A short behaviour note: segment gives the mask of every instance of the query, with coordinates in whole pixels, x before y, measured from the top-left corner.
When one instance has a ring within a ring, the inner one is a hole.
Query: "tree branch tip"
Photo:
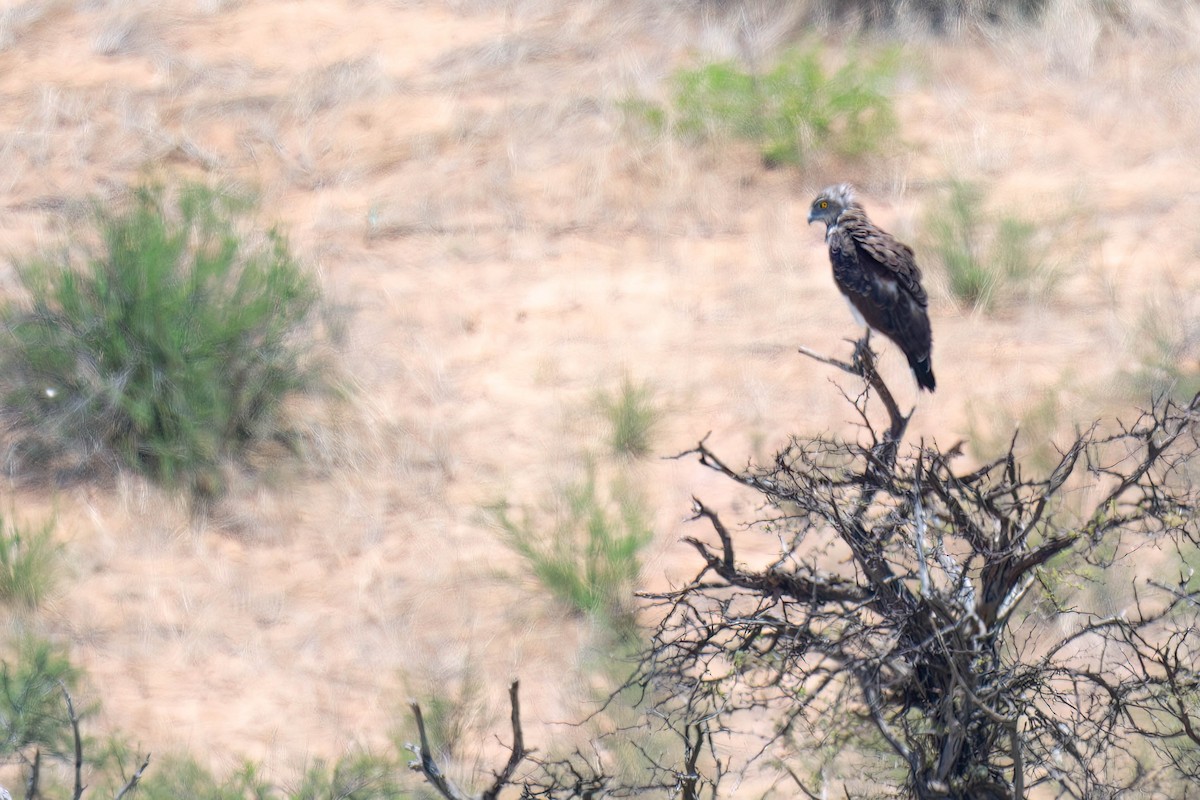
[[[680,460],[694,454],[699,454],[702,460],[707,450],[705,443],[711,435],[713,431],[709,431],[699,441],[696,446],[681,452],[668,456],[660,456],[661,460]]]

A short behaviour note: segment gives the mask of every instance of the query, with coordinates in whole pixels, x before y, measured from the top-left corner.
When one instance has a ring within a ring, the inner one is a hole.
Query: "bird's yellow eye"
[[[820,208],[825,209],[829,206],[827,201],[821,201],[820,204]]]

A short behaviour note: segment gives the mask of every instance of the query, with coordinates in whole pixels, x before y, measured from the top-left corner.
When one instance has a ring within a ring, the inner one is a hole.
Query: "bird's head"
[[[807,219],[809,224],[819,221],[824,222],[827,228],[833,225],[839,216],[844,210],[857,203],[852,186],[848,182],[827,187],[819,193],[812,203]]]

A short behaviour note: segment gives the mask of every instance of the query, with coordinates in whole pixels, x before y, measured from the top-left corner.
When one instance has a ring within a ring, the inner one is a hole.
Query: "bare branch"
[[[524,746],[516,682],[510,689],[513,748],[480,800],[498,800],[508,786],[526,800],[652,797],[698,800],[724,775],[781,765],[772,778],[777,789],[789,774],[801,794],[810,797],[852,792],[832,761],[818,788],[804,785],[803,758],[886,742],[907,775],[901,792],[918,800],[1015,800],[1028,794],[1064,797],[1181,796],[1176,787],[1200,783],[1200,715],[1195,710],[1200,690],[1200,630],[1194,623],[1200,592],[1186,573],[1176,584],[1137,578],[1128,610],[1096,612],[1089,587],[1105,583],[1098,566],[1136,559],[1142,548],[1158,548],[1185,564],[1199,544],[1197,471],[1200,395],[1187,407],[1158,403],[1133,424],[1080,432],[1047,477],[1020,463],[1014,434],[1005,455],[968,471],[958,471],[959,444],[947,450],[923,441],[901,446],[907,425],[864,337],[850,362],[801,349],[801,354],[862,380],[859,394],[838,387],[854,410],[854,436],[794,437],[770,460],[736,469],[704,440],[676,458],[696,455],[701,466],[758,495],[753,516],[737,522],[693,497],[692,521],[707,520],[703,530],[683,539],[699,556],[695,577],[678,587],[640,595],[655,628],[633,674],[588,721],[611,723],[587,751],[553,761],[533,759]],[[473,800],[444,775],[433,757],[419,706],[412,704],[420,741],[414,766],[446,800]],[[616,753],[643,761],[637,781],[616,778],[606,766]],[[636,695],[644,721],[632,724],[619,716],[629,695]],[[633,734],[653,729],[683,741],[674,749]]]
[[[411,769],[421,772],[429,784],[441,795],[448,800],[471,800],[471,797],[446,776],[433,758],[420,705],[414,701],[411,705],[418,731],[419,746],[408,746],[418,756],[418,760],[410,765]],[[480,800],[495,800],[503,789],[512,783],[516,770],[529,754],[525,747],[520,713],[519,694],[519,681],[513,680],[509,689],[513,743],[510,756],[503,768],[497,773],[491,786],[480,795]]]
[[[498,774],[492,786],[482,794],[482,800],[494,800],[505,786],[509,784],[517,768],[527,755],[525,748],[520,717],[520,708],[518,692],[519,688],[519,681],[514,680],[511,684],[509,690],[513,743],[510,756],[502,771]]]
[[[461,790],[446,776],[442,772],[432,755],[420,706],[417,702],[412,702],[411,707],[418,730],[419,744],[416,748],[411,747],[419,760],[409,765],[411,769],[421,772],[429,784],[440,794],[448,800],[470,800],[469,796]]]
[[[814,360],[837,368],[847,373],[856,377],[862,377],[861,369],[852,363],[841,361],[818,353],[804,346],[799,346],[798,352]]]
[[[707,518],[717,533],[722,545],[722,565],[728,569],[734,569],[735,565],[732,538],[716,513],[712,512],[697,498],[693,497],[693,506],[695,513],[693,520],[702,517]]]
[[[858,396],[842,393],[855,408],[860,434],[855,442],[826,437],[793,440],[766,465],[734,469],[703,441],[693,450],[703,466],[761,494],[765,514],[737,531],[696,498],[694,519],[707,518],[720,544],[685,537],[704,562],[697,578],[676,591],[649,596],[662,615],[643,667],[643,685],[669,687],[655,708],[713,717],[731,726],[741,713],[776,714],[781,723],[752,753],[795,744],[789,731],[806,724],[817,738],[846,728],[863,737],[869,725],[907,765],[913,797],[1013,798],[1049,783],[1064,798],[1118,793],[1170,768],[1174,775],[1200,779],[1200,763],[1185,764],[1168,750],[1154,769],[1129,737],[1168,742],[1200,737],[1200,719],[1191,711],[1200,682],[1194,658],[1172,660],[1158,642],[1172,633],[1178,603],[1200,602],[1200,591],[1162,585],[1162,602],[1110,617],[1083,613],[1083,594],[1061,603],[1049,583],[1098,556],[1097,542],[1113,531],[1131,541],[1199,542],[1193,519],[1200,503],[1184,465],[1198,452],[1196,409],[1157,408],[1136,424],[1102,437],[1095,425],[1076,437],[1047,478],[1027,478],[1014,449],[1015,435],[1005,455],[966,474],[951,468],[959,446],[944,451],[923,442],[902,456],[899,445],[907,426],[863,339],[850,363],[802,349],[803,355],[862,379],[867,388]],[[1055,518],[1062,497],[1081,477],[1100,481],[1104,503],[1082,512],[1082,526]],[[1033,597],[1083,621],[1064,634],[1045,615],[1017,613]],[[779,547],[768,569],[752,569],[735,561],[743,550],[761,555],[764,544]],[[889,427],[877,433],[866,405],[873,396],[888,412]],[[1080,557],[1053,561],[1069,551]]]
[[[139,767],[114,797],[114,800],[121,800],[129,793],[135,790],[140,782],[145,771],[148,768],[151,756],[148,753]]]
[[[862,339],[851,342],[854,346],[853,361],[848,363],[819,354],[806,347],[799,347],[800,353],[819,362],[835,367],[851,375],[864,379],[876,393],[888,413],[890,424],[885,441],[895,445],[902,439],[910,417],[902,414],[889,388],[877,371],[874,351],[870,348],[870,330]]]
[[[80,800],[86,787],[82,784],[82,773],[83,763],[82,740],[79,726],[79,722],[70,693],[65,684],[60,682],[60,687],[67,706],[68,716],[72,728],[74,743],[74,781],[73,800]]]
[[[679,778],[681,800],[700,800],[696,789],[699,782],[699,775],[697,771],[697,763],[702,747],[705,729],[701,723],[689,727],[695,733],[695,742],[688,738],[688,729],[683,730],[683,738],[685,747],[683,771]]]

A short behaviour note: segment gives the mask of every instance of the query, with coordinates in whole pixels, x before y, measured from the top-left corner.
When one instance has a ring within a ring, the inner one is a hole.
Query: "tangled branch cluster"
[[[636,785],[618,778],[605,758],[613,739],[639,735],[622,729],[562,759],[536,760],[525,747],[513,685],[513,754],[483,797],[493,797],[510,783],[526,798],[718,797],[721,779],[764,764],[775,769],[791,795],[828,796],[828,780],[798,753],[853,749],[869,774],[871,752],[885,757],[875,789],[921,800],[1010,800],[1041,786],[1038,795],[1077,798],[1117,797],[1128,791],[1173,798],[1200,796],[1200,580],[1186,565],[1200,550],[1200,394],[1185,406],[1162,400],[1133,423],[1102,434],[1098,425],[1079,434],[1047,477],[1027,475],[1011,445],[1003,456],[974,470],[959,470],[960,451],[923,443],[900,451],[908,423],[874,367],[874,356],[864,339],[849,363],[805,353],[864,380],[862,394],[849,398],[861,421],[856,441],[827,436],[794,439],[767,465],[733,469],[703,441],[684,454],[758,496],[763,512],[754,523],[732,527],[698,498],[693,519],[707,523],[709,533],[686,538],[702,562],[696,577],[676,590],[644,597],[658,623],[625,690],[639,691],[647,716],[673,736],[674,747],[634,744],[645,762]],[[1100,610],[1096,591],[1136,557],[1125,604]],[[422,740],[417,768],[449,800],[467,797],[444,783]],[[887,414],[887,427],[876,426],[867,409],[876,397]],[[771,557],[761,558],[763,534],[771,536]]]
[[[753,568],[740,561],[736,540],[752,534],[729,529],[715,512],[696,499],[695,516],[708,522],[716,539],[689,538],[704,564],[688,585],[652,598],[662,612],[652,651],[642,666],[641,681],[674,687],[670,710],[727,730],[746,712],[767,712],[779,721],[762,743],[763,752],[802,729],[807,738],[838,735],[881,740],[903,764],[909,795],[919,798],[1019,798],[1036,785],[1050,785],[1060,796],[1090,798],[1132,787],[1182,786],[1200,777],[1200,583],[1188,572],[1136,578],[1130,605],[1106,616],[1084,608],[1063,575],[1105,568],[1136,552],[1181,554],[1200,543],[1199,496],[1190,479],[1200,441],[1200,395],[1185,407],[1164,401],[1130,425],[1103,436],[1095,428],[1079,435],[1047,478],[1025,475],[1011,445],[1004,456],[968,473],[954,470],[958,450],[923,444],[897,456],[907,421],[884,394],[890,427],[880,436],[867,413],[869,390],[853,400],[863,425],[860,442],[823,437],[793,440],[768,466],[733,470],[702,441],[686,455],[760,495],[767,513],[752,526],[773,533],[780,546],[772,564]],[[832,362],[886,392],[861,342],[854,363]],[[816,798],[820,789],[789,768],[795,786]]]

